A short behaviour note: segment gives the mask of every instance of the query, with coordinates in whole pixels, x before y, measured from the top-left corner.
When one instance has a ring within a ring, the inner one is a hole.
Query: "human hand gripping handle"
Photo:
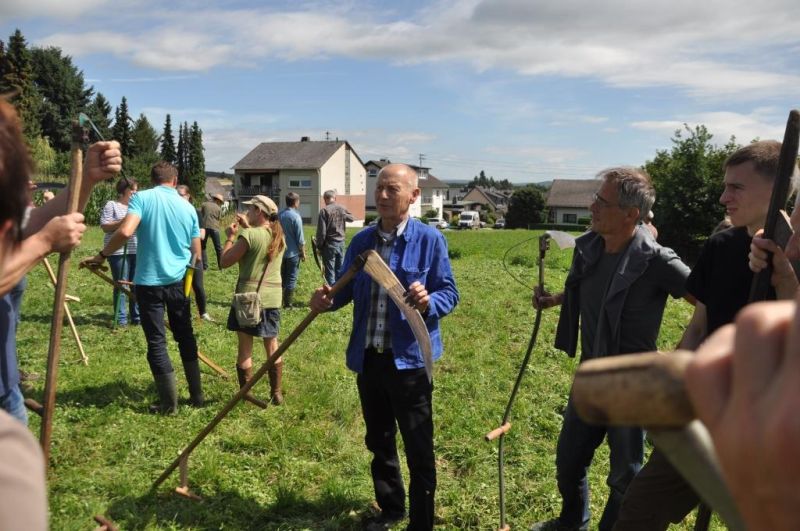
[[[563,294],[559,294],[553,295],[546,290],[537,285],[534,289],[532,300],[533,309],[546,309],[562,304]]]
[[[427,311],[430,301],[430,297],[424,285],[418,281],[414,281],[409,287],[406,293],[406,300],[418,311],[423,314]]]
[[[702,344],[687,371],[687,389],[699,417],[711,433],[725,479],[750,529],[791,530],[800,529],[800,489],[797,484],[800,473],[800,417],[800,316],[796,300],[753,304],[743,309],[737,317],[735,328],[730,325],[721,329]]]
[[[780,246],[770,239],[763,239],[763,228],[755,234],[751,242],[749,256],[749,267],[755,273],[759,273],[771,263],[773,269],[771,277],[771,283],[774,288],[779,299],[792,299],[799,285],[797,277],[788,257]],[[795,259],[800,257],[790,257]]]

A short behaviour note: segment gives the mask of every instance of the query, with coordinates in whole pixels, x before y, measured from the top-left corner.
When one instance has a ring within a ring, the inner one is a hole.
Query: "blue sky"
[[[800,105],[800,3],[796,0],[729,1],[539,0],[457,0],[392,2],[371,0],[256,1],[55,0],[4,0],[0,6],[0,37],[4,40],[18,27],[32,45],[58,45],[75,60],[89,82],[115,105],[126,95],[133,116],[143,112],[159,131],[168,112],[174,122],[197,120],[203,130],[208,170],[226,171],[259,142],[325,138],[325,134],[349,140],[362,160],[387,157],[394,161],[418,162],[420,152],[436,177],[468,180],[482,169],[494,177],[526,182],[565,178],[589,178],[607,165],[639,165],[670,145],[671,134],[683,124],[705,124],[721,145],[733,134],[741,143],[756,138],[781,138],[788,111]]]

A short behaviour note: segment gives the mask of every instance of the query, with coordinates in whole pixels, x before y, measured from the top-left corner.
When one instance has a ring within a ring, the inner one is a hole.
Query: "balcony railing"
[[[254,186],[240,186],[238,193],[241,198],[250,197],[257,195],[263,195],[274,198],[279,196],[280,190],[278,187],[263,185],[256,185]]]

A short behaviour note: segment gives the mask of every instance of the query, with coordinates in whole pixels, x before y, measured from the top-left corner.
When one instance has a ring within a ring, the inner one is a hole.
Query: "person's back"
[[[205,201],[201,206],[201,222],[203,228],[220,231],[221,206],[213,200]]]
[[[137,193],[130,202],[129,213],[137,215],[141,220],[138,230],[138,261],[134,282],[138,285],[167,285],[178,281],[183,277],[191,257],[190,246],[192,238],[198,234],[197,218],[193,206],[180,198],[175,188],[164,186],[157,186],[151,189]]]
[[[300,248],[304,243],[302,228],[302,218],[295,208],[285,208],[279,215],[279,219],[284,231],[286,246],[285,257],[292,257],[300,254]]]

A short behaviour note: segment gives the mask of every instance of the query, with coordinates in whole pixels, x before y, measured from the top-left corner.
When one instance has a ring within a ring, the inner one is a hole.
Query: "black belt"
[[[387,348],[380,350],[373,346],[365,348],[365,355],[392,355],[392,348]]]

